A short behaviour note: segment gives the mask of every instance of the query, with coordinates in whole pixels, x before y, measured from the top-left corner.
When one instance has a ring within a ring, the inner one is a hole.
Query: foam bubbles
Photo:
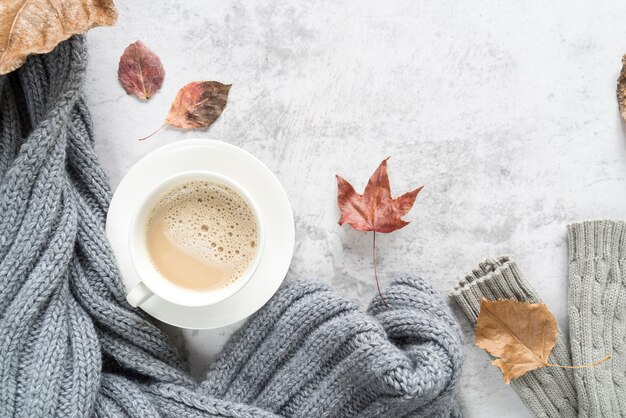
[[[148,231],[152,228],[162,228],[172,243],[181,250],[202,262],[220,269],[225,273],[220,285],[225,287],[234,282],[245,273],[256,256],[258,236],[258,228],[252,211],[243,198],[234,190],[226,186],[209,181],[191,181],[166,193],[153,210],[148,222]]]

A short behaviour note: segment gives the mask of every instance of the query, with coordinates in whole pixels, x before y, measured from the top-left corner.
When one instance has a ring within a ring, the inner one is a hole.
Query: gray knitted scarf
[[[366,312],[317,282],[292,281],[284,285],[264,308],[252,316],[198,381],[191,377],[176,348],[142,311],[129,307],[103,228],[110,195],[107,180],[94,154],[93,131],[88,110],[80,91],[86,68],[86,51],[83,38],[74,37],[49,54],[31,57],[21,69],[0,80],[0,415],[25,417],[58,416],[206,417],[211,416],[236,417],[304,416],[439,417],[461,416],[454,392],[461,364],[460,334],[447,306],[424,280],[409,277],[396,280],[386,291],[389,309],[374,299]]]

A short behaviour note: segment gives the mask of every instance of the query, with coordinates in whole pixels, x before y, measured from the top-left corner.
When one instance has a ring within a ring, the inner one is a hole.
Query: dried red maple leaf
[[[213,81],[199,81],[189,83],[179,90],[173,102],[163,125],[152,134],[142,139],[146,139],[153,135],[167,125],[181,129],[194,129],[210,127],[220,116],[227,103],[228,96],[231,85],[227,85]]]
[[[165,74],[164,68],[158,56],[140,41],[136,41],[127,47],[120,58],[118,70],[118,78],[126,93],[130,95],[134,95],[140,99],[147,100],[151,97],[161,88]]]
[[[376,265],[376,253],[375,248],[376,232],[389,233],[404,227],[409,223],[402,219],[410,210],[423,186],[404,194],[397,198],[392,199],[387,169],[387,161],[389,157],[382,161],[369,180],[362,195],[357,193],[349,182],[337,174],[338,190],[337,202],[342,214],[338,222],[340,226],[346,223],[360,231],[373,231],[373,244],[372,248],[374,269],[377,287],[382,300],[386,304],[385,300],[380,289]]]

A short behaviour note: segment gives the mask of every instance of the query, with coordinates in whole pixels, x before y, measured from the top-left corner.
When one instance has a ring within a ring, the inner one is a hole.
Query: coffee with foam
[[[215,182],[203,180],[187,182],[177,186],[165,194],[153,209],[148,221],[146,232],[147,246],[153,266],[169,281],[184,288],[201,291],[215,290],[226,287],[245,274],[255,259],[258,245],[258,226],[253,212],[246,200],[237,192],[228,186]]]

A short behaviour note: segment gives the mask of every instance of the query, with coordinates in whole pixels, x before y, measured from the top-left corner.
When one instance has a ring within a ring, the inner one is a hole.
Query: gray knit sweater
[[[539,417],[600,417],[613,418],[626,417],[626,223],[619,221],[599,220],[570,225],[568,230],[569,252],[569,289],[568,304],[569,326],[569,341],[559,332],[556,345],[550,357],[550,362],[563,365],[577,365],[591,363],[609,354],[613,356],[611,360],[596,367],[572,370],[552,367],[546,367],[532,371],[510,383],[535,415]],[[532,303],[540,302],[539,296],[525,279],[515,262],[509,256],[486,260],[461,281],[451,296],[458,304],[469,321],[474,325],[478,316],[480,299],[510,299]]]
[[[105,238],[104,225],[110,194],[108,184],[94,154],[93,132],[88,110],[80,93],[85,74],[85,48],[81,37],[74,37],[49,54],[30,58],[21,69],[0,79],[0,414],[4,417],[119,417],[269,417],[273,416],[314,417],[460,417],[455,391],[461,363],[460,335],[446,305],[423,279],[406,277],[396,280],[386,291],[389,309],[376,297],[365,312],[324,285],[308,281],[293,281],[283,286],[264,308],[248,320],[198,382],[191,377],[177,350],[143,312],[128,306],[112,253]]]

